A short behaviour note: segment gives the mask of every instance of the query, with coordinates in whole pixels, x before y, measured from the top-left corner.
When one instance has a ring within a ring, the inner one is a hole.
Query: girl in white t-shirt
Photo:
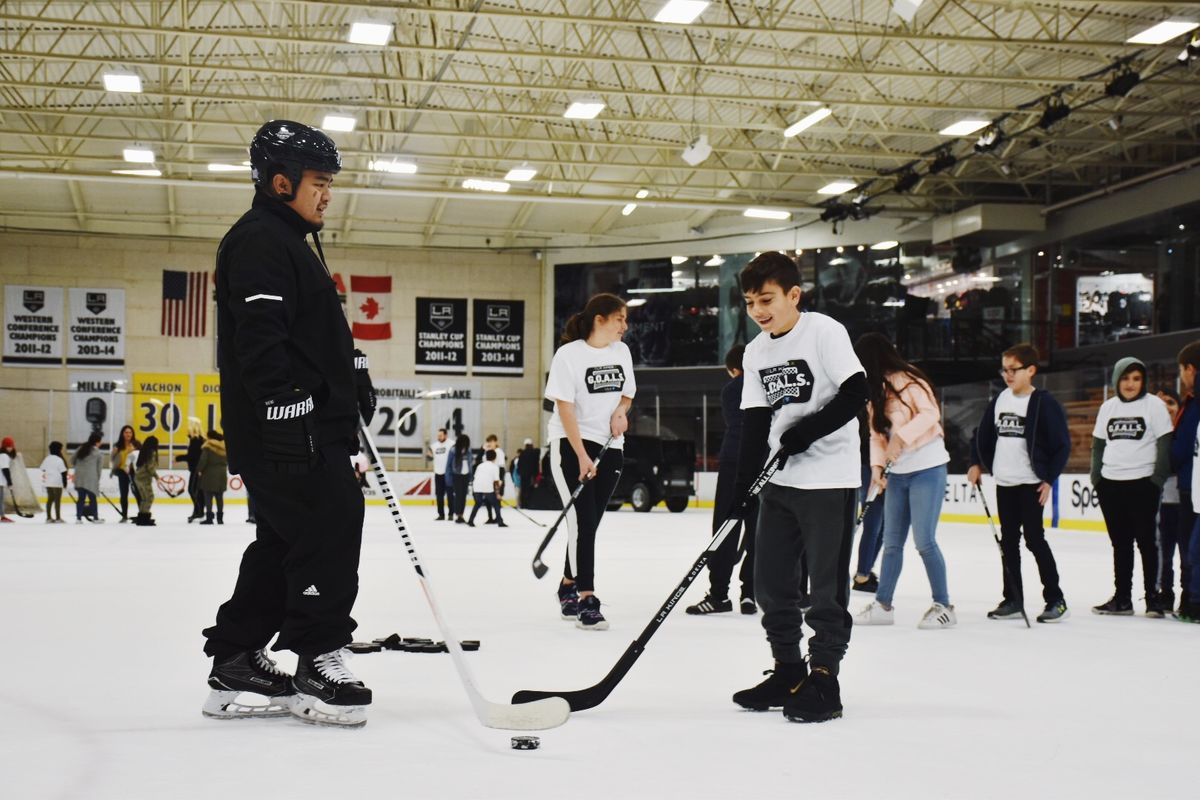
[[[1116,394],[1100,407],[1093,431],[1091,478],[1098,495],[1114,554],[1114,595],[1110,600],[1093,608],[1093,612],[1102,615],[1132,615],[1133,546],[1136,541],[1141,556],[1147,616],[1162,617],[1167,609],[1161,609],[1158,594],[1158,553],[1155,532],[1155,521],[1162,485],[1170,473],[1169,456],[1173,425],[1163,400],[1146,392],[1146,366],[1136,358],[1123,358],[1113,367],[1112,382]]]
[[[594,554],[596,533],[623,466],[623,436],[628,427],[627,413],[636,391],[630,350],[620,341],[627,328],[627,309],[624,300],[610,294],[597,294],[590,299],[584,309],[570,318],[562,336],[562,344],[553,357],[544,397],[554,406],[548,429],[551,474],[564,506],[581,482],[585,484],[566,517],[568,539],[564,572],[558,591],[561,619],[574,621],[579,629],[604,630],[609,627],[600,610],[600,602],[594,593]],[[609,448],[599,463],[595,462],[607,441]]]
[[[49,446],[49,453],[40,465],[43,475],[43,482],[47,492],[46,523],[64,523],[61,514],[61,499],[67,480],[67,465],[62,457],[63,443],[54,440]]]

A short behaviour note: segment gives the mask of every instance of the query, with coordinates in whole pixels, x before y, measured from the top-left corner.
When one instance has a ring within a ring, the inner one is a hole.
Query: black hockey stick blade
[[[548,527],[545,524],[535,519],[522,511],[520,507],[506,500],[501,500],[502,505],[515,511],[520,515],[529,521],[540,527],[544,528]]]
[[[704,568],[712,553],[716,551],[733,528],[737,525],[751,500],[758,495],[774,473],[782,466],[787,457],[776,453],[769,461],[753,484],[740,505],[722,524],[707,547],[694,562],[691,568],[638,637],[629,646],[606,676],[597,684],[580,690],[556,691],[520,690],[513,695],[513,703],[518,704],[528,703],[559,696],[567,701],[572,712],[593,708],[603,702],[629,671],[645,649],[649,641]]]
[[[541,558],[570,509],[585,486],[585,482],[580,482],[574,490],[554,524],[549,530],[540,544],[531,563],[532,570],[537,579],[544,578],[549,568]],[[610,436],[593,463],[599,465],[610,446],[614,437]]]

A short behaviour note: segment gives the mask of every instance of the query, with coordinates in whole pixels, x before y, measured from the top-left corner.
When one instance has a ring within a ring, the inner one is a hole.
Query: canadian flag
[[[352,314],[352,334],[354,338],[368,340],[382,340],[391,338],[390,312],[391,276],[350,276],[350,303]]]

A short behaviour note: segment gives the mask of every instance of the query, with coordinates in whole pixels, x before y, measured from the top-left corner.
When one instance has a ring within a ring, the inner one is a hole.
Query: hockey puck
[[[460,644],[463,651],[466,652],[476,651],[480,649],[480,644],[479,640],[462,640]]]
[[[375,642],[353,642],[346,646],[350,652],[357,654],[362,654],[380,652],[383,648],[382,644]]]
[[[540,739],[535,736],[515,736],[511,738],[511,748],[515,750],[537,750],[540,746]]]

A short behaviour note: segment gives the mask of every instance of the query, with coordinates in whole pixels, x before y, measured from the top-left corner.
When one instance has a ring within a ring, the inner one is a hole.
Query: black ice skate
[[[715,598],[709,593],[702,601],[696,604],[686,607],[685,612],[690,615],[706,615],[710,614],[732,612],[732,602],[728,597],[722,598]]]
[[[212,690],[202,709],[203,716],[220,719],[263,718],[288,716],[294,694],[291,684],[291,676],[279,669],[264,650],[241,652],[223,659],[215,659],[207,682]],[[252,704],[238,702],[238,697],[244,693],[251,693],[262,697],[264,701]]]
[[[579,611],[579,598],[578,591],[575,584],[560,584],[557,592],[560,605],[560,611],[561,619],[571,621],[577,620]]]
[[[1134,612],[1130,599],[1114,597],[1105,603],[1092,608],[1092,612],[1099,615],[1108,615],[1131,616]]]
[[[735,703],[746,709],[754,711],[764,711],[784,706],[791,696],[791,692],[799,687],[807,676],[807,666],[804,661],[792,663],[776,662],[775,669],[763,671],[768,678],[754,687],[736,692],[732,698]]]
[[[296,694],[290,712],[304,723],[342,727],[360,727],[366,724],[366,708],[372,701],[372,692],[357,679],[344,663],[348,651],[340,649],[316,656],[301,656],[298,661],[296,674],[292,679],[292,686]]]
[[[783,706],[783,714],[789,721],[803,723],[822,722],[841,717],[843,709],[840,699],[840,687],[836,676],[823,667],[816,667]]]

